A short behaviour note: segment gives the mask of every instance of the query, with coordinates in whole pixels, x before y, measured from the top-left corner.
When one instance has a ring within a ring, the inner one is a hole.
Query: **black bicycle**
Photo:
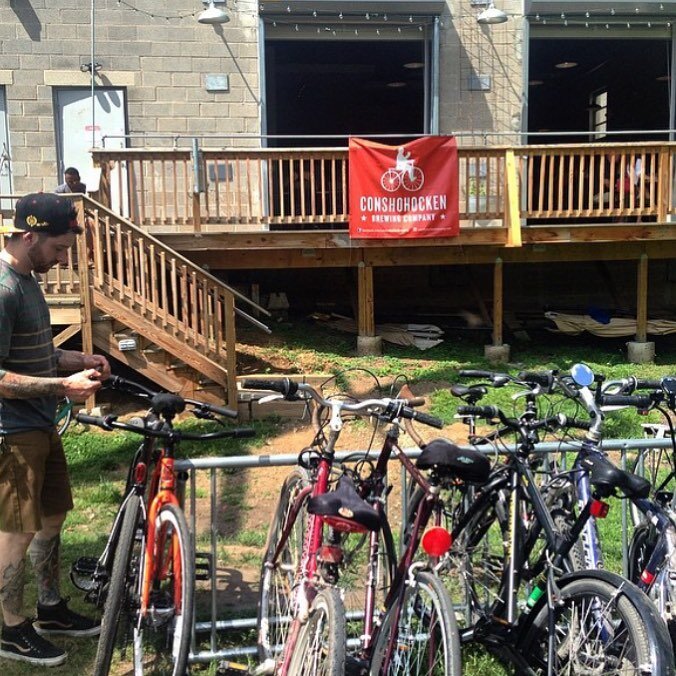
[[[455,513],[451,514],[453,546],[439,571],[465,617],[462,642],[476,641],[524,674],[644,674],[648,668],[652,673],[673,674],[674,667],[668,630],[648,598],[634,584],[606,570],[572,570],[569,556],[590,516],[603,517],[607,507],[602,499],[619,492],[641,491],[634,477],[601,458],[595,458],[587,469],[593,492],[577,516],[562,527],[539,488],[531,460],[538,431],[554,431],[576,423],[561,414],[542,419],[529,415],[510,418],[496,406],[460,406],[458,415],[482,418],[497,426],[492,438],[516,434],[517,445],[505,444],[500,450],[506,460],[497,463],[487,483],[476,491],[472,501],[453,499]],[[527,575],[527,598],[522,597]]]

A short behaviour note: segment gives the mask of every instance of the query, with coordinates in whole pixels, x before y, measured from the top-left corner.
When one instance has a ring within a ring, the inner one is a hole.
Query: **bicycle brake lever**
[[[277,393],[267,395],[258,399],[257,404],[263,404],[285,398],[283,394]]]

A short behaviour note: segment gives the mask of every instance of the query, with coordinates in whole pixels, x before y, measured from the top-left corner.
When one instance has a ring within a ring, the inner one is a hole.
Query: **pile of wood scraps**
[[[412,346],[422,350],[431,348],[443,342],[443,331],[437,326],[430,324],[410,324],[386,323],[384,324],[376,324],[375,333],[387,342],[403,346]],[[311,317],[330,327],[340,331],[354,334],[358,333],[357,323],[354,319],[333,313],[329,315],[316,313]]]

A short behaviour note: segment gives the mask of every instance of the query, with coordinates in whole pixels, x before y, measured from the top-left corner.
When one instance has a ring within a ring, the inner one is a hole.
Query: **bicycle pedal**
[[[212,569],[212,557],[211,553],[205,552],[195,552],[195,580],[210,580]]]
[[[98,567],[98,559],[93,557],[81,557],[72,563],[70,571],[70,577],[73,584],[77,589],[86,592],[90,592],[97,586],[97,582],[94,577]]]

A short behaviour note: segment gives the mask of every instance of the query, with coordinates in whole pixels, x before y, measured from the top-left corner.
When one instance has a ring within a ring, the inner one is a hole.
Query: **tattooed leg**
[[[59,572],[60,534],[44,540],[38,533],[31,543],[29,549],[30,558],[36,574],[38,590],[38,600],[41,605],[56,605],[61,599],[59,588]]]
[[[25,565],[25,556],[26,550],[34,534],[0,532],[0,603],[2,607],[4,623],[11,626],[18,624],[24,620],[23,609],[23,601]]]

